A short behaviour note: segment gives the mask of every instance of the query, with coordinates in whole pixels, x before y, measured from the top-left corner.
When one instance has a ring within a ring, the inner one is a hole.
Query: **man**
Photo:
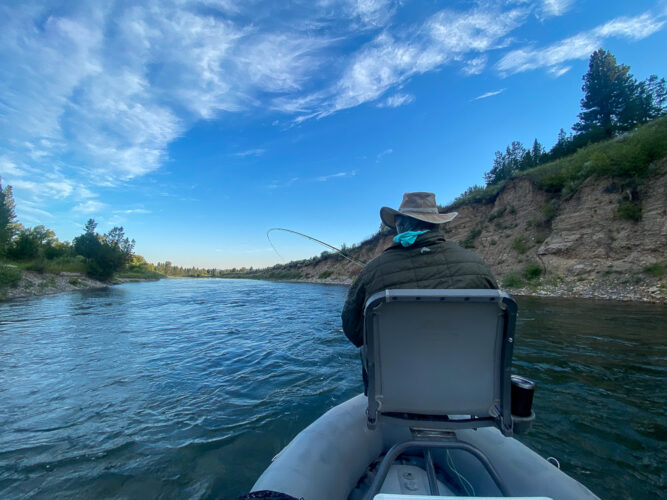
[[[388,207],[381,207],[380,214],[383,223],[399,233],[394,238],[395,243],[365,266],[351,287],[342,312],[343,332],[356,347],[363,345],[363,313],[366,300],[375,293],[388,289],[496,289],[497,285],[493,275],[480,257],[452,242],[446,241],[439,225],[453,220],[457,213],[439,214],[434,193],[414,192],[405,194],[398,211]]]

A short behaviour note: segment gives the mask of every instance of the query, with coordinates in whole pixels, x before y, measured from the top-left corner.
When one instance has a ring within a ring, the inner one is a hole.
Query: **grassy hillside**
[[[586,180],[592,176],[607,177],[617,180],[616,190],[634,190],[656,172],[650,168],[658,160],[667,154],[667,115],[612,139],[588,145],[571,155],[516,174],[512,179],[492,186],[470,188],[448,205],[440,208],[444,212],[454,210],[464,205],[493,203],[506,184],[515,179],[526,178],[532,181],[541,190],[563,198],[571,197]]]

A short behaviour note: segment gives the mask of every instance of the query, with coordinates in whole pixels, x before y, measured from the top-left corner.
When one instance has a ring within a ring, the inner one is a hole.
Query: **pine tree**
[[[637,83],[629,72],[630,67],[625,65],[618,65],[614,56],[609,52],[600,48],[591,55],[589,62],[589,71],[583,76],[584,84],[582,88],[585,94],[581,102],[582,111],[578,116],[580,121],[573,126],[574,130],[584,134],[597,129],[602,129],[607,137],[612,136],[616,130],[627,128],[628,122],[632,121],[626,108],[635,100],[637,93]]]
[[[12,186],[6,186],[3,190],[0,177],[0,256],[5,253],[18,229],[18,225],[16,221],[15,210],[15,205],[13,197]]]
[[[533,166],[537,166],[543,162],[543,158],[545,154],[545,150],[543,146],[539,142],[536,137],[532,146],[531,155],[533,163]]]

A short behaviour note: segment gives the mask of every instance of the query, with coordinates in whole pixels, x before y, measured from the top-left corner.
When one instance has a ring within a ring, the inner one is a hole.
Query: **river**
[[[272,458],[296,433],[328,409],[361,391],[358,351],[342,335],[339,314],[347,291],[346,287],[239,280],[174,279],[32,298],[0,303],[0,498],[232,498],[247,491]],[[667,330],[667,307],[655,305],[548,299],[519,298],[520,314],[513,370],[536,380],[536,422],[530,434],[519,438],[542,455],[557,457],[563,469],[605,499],[663,498],[665,489]]]

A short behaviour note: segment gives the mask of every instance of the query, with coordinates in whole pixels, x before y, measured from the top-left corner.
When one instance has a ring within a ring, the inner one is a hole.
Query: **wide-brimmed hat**
[[[382,207],[380,211],[380,216],[383,223],[388,226],[395,228],[395,215],[405,215],[423,221],[435,224],[440,224],[448,222],[454,219],[458,214],[457,212],[443,213],[439,213],[434,194],[427,192],[413,192],[404,194],[402,202],[398,210],[393,209],[389,207]]]

